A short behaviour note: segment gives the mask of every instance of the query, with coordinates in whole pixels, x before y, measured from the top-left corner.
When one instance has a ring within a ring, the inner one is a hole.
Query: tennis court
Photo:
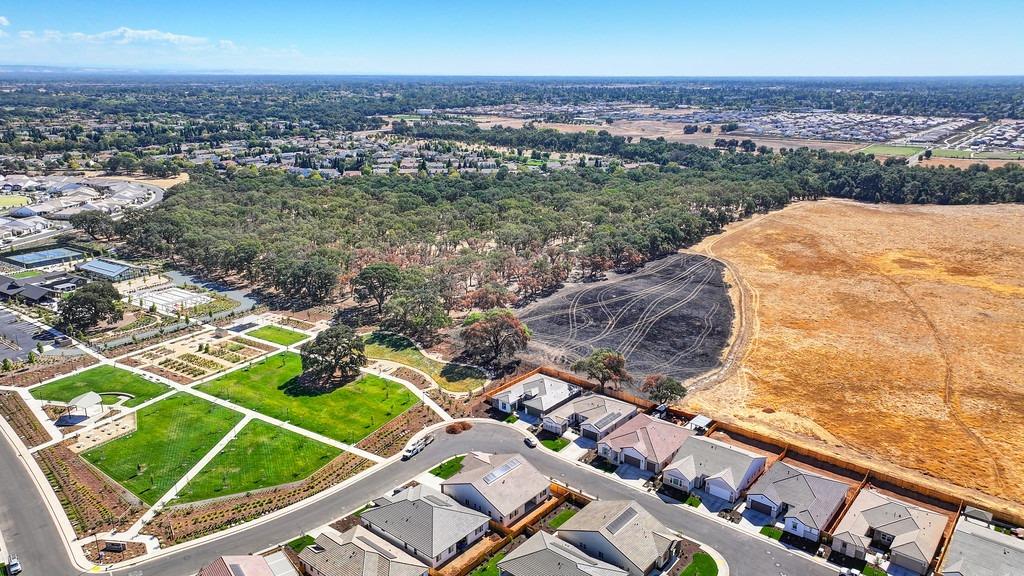
[[[8,256],[3,259],[9,262],[27,268],[36,268],[83,259],[86,255],[80,251],[68,248],[60,247],[56,247],[47,249]]]

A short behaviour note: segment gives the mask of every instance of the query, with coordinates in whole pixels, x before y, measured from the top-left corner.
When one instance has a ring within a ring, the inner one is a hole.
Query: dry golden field
[[[745,291],[744,328],[737,337],[736,369],[725,368],[720,381],[692,395],[687,406],[767,432],[783,431],[876,462],[893,463],[988,495],[1024,502],[1024,206],[894,206],[822,201],[802,203],[741,224],[695,248],[725,260],[735,274],[733,297],[737,303]]]

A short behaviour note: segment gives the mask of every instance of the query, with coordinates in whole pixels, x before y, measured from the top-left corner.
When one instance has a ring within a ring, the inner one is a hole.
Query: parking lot
[[[7,311],[0,311],[0,360],[7,359],[13,361],[26,359],[30,351],[36,348],[38,342],[42,342],[44,346],[53,344],[54,335],[48,331],[44,331],[32,324],[21,320],[15,315]]]

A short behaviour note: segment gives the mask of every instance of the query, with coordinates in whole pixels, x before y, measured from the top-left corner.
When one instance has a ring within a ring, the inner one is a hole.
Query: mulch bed
[[[31,448],[51,440],[49,435],[21,397],[16,392],[6,391],[0,393],[0,414],[11,426],[27,447]]]
[[[400,367],[393,372],[393,375],[397,378],[405,380],[413,384],[418,388],[422,390],[427,390],[433,386],[433,382],[414,370],[404,367]]]
[[[230,339],[237,343],[266,352],[273,352],[278,349],[269,344],[260,341],[253,338],[249,338],[244,336],[237,336]]]
[[[668,570],[664,572],[665,576],[679,576],[691,563],[695,554],[701,550],[699,545],[686,539],[682,539],[680,549],[679,557],[676,563]]]
[[[191,384],[195,380],[182,374],[165,369],[156,365],[150,365],[143,368],[145,371],[164,377],[177,383],[186,385]]]
[[[402,450],[409,439],[417,432],[442,420],[433,410],[420,403],[395,418],[356,444],[357,447],[385,457],[391,456]]]
[[[146,348],[161,342],[177,338],[200,330],[199,326],[193,325],[176,331],[159,334],[147,339],[116,347],[100,350],[101,353],[108,358],[113,358]]]
[[[123,542],[127,545],[125,551],[121,552],[115,552],[103,550],[108,543],[104,540],[99,540],[96,542],[90,542],[82,546],[87,558],[94,563],[103,564],[112,564],[135,558],[143,555],[147,552],[147,548],[144,543],[136,542]]]
[[[77,369],[86,367],[98,363],[96,359],[88,355],[58,357],[52,356],[44,356],[44,358],[55,358],[51,363],[48,359],[45,363],[29,365],[16,371],[0,375],[0,385],[19,387],[24,387],[34,385],[59,375],[71,372]]]

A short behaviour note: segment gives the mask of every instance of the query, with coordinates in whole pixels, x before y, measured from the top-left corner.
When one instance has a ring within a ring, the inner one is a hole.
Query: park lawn
[[[464,456],[456,456],[444,462],[431,470],[430,471],[431,474],[444,480],[449,479],[462,470],[463,464]]]
[[[148,504],[155,503],[229,432],[242,418],[242,414],[185,393],[180,393],[137,411],[137,431],[84,452],[82,456]]]
[[[246,335],[284,346],[291,346],[309,337],[307,335],[273,325],[266,325],[249,332]]]
[[[553,451],[557,452],[563,449],[569,444],[569,440],[563,437],[559,437],[554,439],[545,439],[540,441],[544,446]]]
[[[297,385],[298,377],[302,372],[301,357],[294,352],[282,352],[242,369],[231,372],[199,386],[200,390],[280,420],[289,422],[338,441],[354,444],[416,403],[416,397],[402,385],[373,375],[364,375],[359,379],[327,392],[320,393],[306,390]]]
[[[131,372],[108,365],[101,365],[71,376],[66,377],[32,389],[31,394],[35,399],[68,402],[80,395],[90,391],[102,394],[121,393],[133,396],[123,404],[127,407],[137,406],[168,391],[168,386],[147,380]],[[116,403],[118,399],[112,395],[103,395],[104,404]]]
[[[28,270],[23,270],[10,275],[13,279],[21,279],[33,277],[40,275],[42,271],[31,269],[26,269]]]
[[[698,552],[694,555],[690,564],[681,572],[681,576],[717,576],[718,572],[718,567],[715,561],[711,556],[704,552]]]
[[[857,151],[867,154],[873,154],[877,156],[885,156],[908,157],[924,151],[924,147],[912,146],[900,146],[890,145],[874,144],[864,149]]]
[[[21,195],[0,195],[0,209],[5,208],[10,208],[22,206],[27,204],[31,201],[27,196]]]
[[[411,340],[399,335],[380,332],[376,332],[366,337],[366,355],[371,358],[387,360],[413,367],[427,374],[444,389],[456,392],[466,392],[483,386],[486,382],[486,375],[477,368],[436,361],[423,355]]]
[[[176,499],[180,502],[194,502],[303,480],[339,455],[341,450],[260,420],[251,420],[182,490]]]

